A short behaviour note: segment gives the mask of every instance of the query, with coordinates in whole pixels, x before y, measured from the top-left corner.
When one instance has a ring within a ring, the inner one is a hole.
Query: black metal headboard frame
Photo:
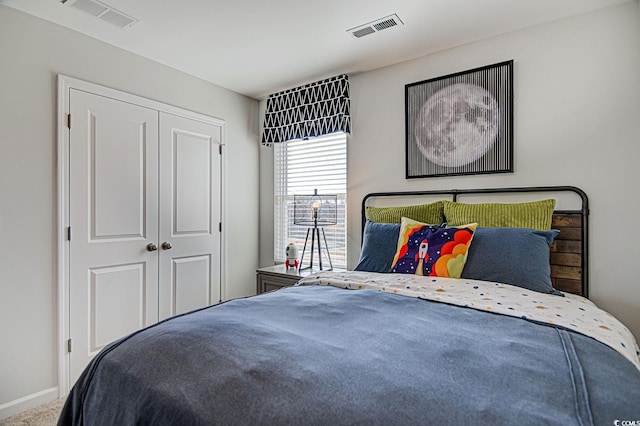
[[[362,201],[361,216],[362,234],[366,223],[366,208],[369,198],[396,197],[437,196],[450,197],[453,201],[457,201],[458,195],[531,193],[537,192],[542,193],[552,193],[571,192],[577,194],[581,200],[581,208],[573,210],[555,210],[554,214],[581,215],[581,223],[580,227],[581,237],[580,241],[581,247],[581,293],[584,297],[588,297],[588,221],[589,210],[588,198],[585,192],[579,188],[572,186],[542,186],[536,187],[494,188],[472,189],[435,190],[417,191],[385,192],[370,193],[365,196]]]

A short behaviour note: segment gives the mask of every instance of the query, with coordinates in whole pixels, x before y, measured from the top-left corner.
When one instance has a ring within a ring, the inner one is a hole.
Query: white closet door
[[[158,242],[158,111],[72,89],[69,96],[72,121],[70,131],[69,179],[71,239],[69,247],[69,319],[73,348],[70,354],[70,384],[74,382],[92,357],[109,342],[158,320],[158,251],[149,251],[147,246]]]
[[[159,291],[161,319],[220,302],[220,237],[219,224],[221,220],[221,157],[219,150],[221,139],[221,127],[164,113],[160,113],[160,279]]]

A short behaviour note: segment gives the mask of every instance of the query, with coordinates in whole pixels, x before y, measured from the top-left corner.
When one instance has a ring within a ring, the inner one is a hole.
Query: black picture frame
[[[511,60],[405,85],[405,179],[513,172],[513,60]]]

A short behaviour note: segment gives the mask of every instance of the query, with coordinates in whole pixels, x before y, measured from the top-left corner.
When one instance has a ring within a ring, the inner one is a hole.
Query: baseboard
[[[26,396],[0,405],[0,420],[1,420],[27,410],[52,401],[58,398],[58,387],[52,387]]]

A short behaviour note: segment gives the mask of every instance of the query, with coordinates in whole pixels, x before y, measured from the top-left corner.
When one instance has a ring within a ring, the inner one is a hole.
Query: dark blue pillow
[[[549,250],[550,245],[559,232],[558,230],[541,231],[528,228],[478,228],[474,236],[473,243],[470,247],[467,260],[462,273],[462,278],[499,282],[517,286],[538,292],[550,294],[563,295],[553,288],[550,275]]]
[[[400,224],[387,224],[374,222],[367,220],[363,236],[363,240],[359,262],[355,269],[357,271],[380,272],[386,273],[391,271],[391,266],[396,252],[400,228]]]

